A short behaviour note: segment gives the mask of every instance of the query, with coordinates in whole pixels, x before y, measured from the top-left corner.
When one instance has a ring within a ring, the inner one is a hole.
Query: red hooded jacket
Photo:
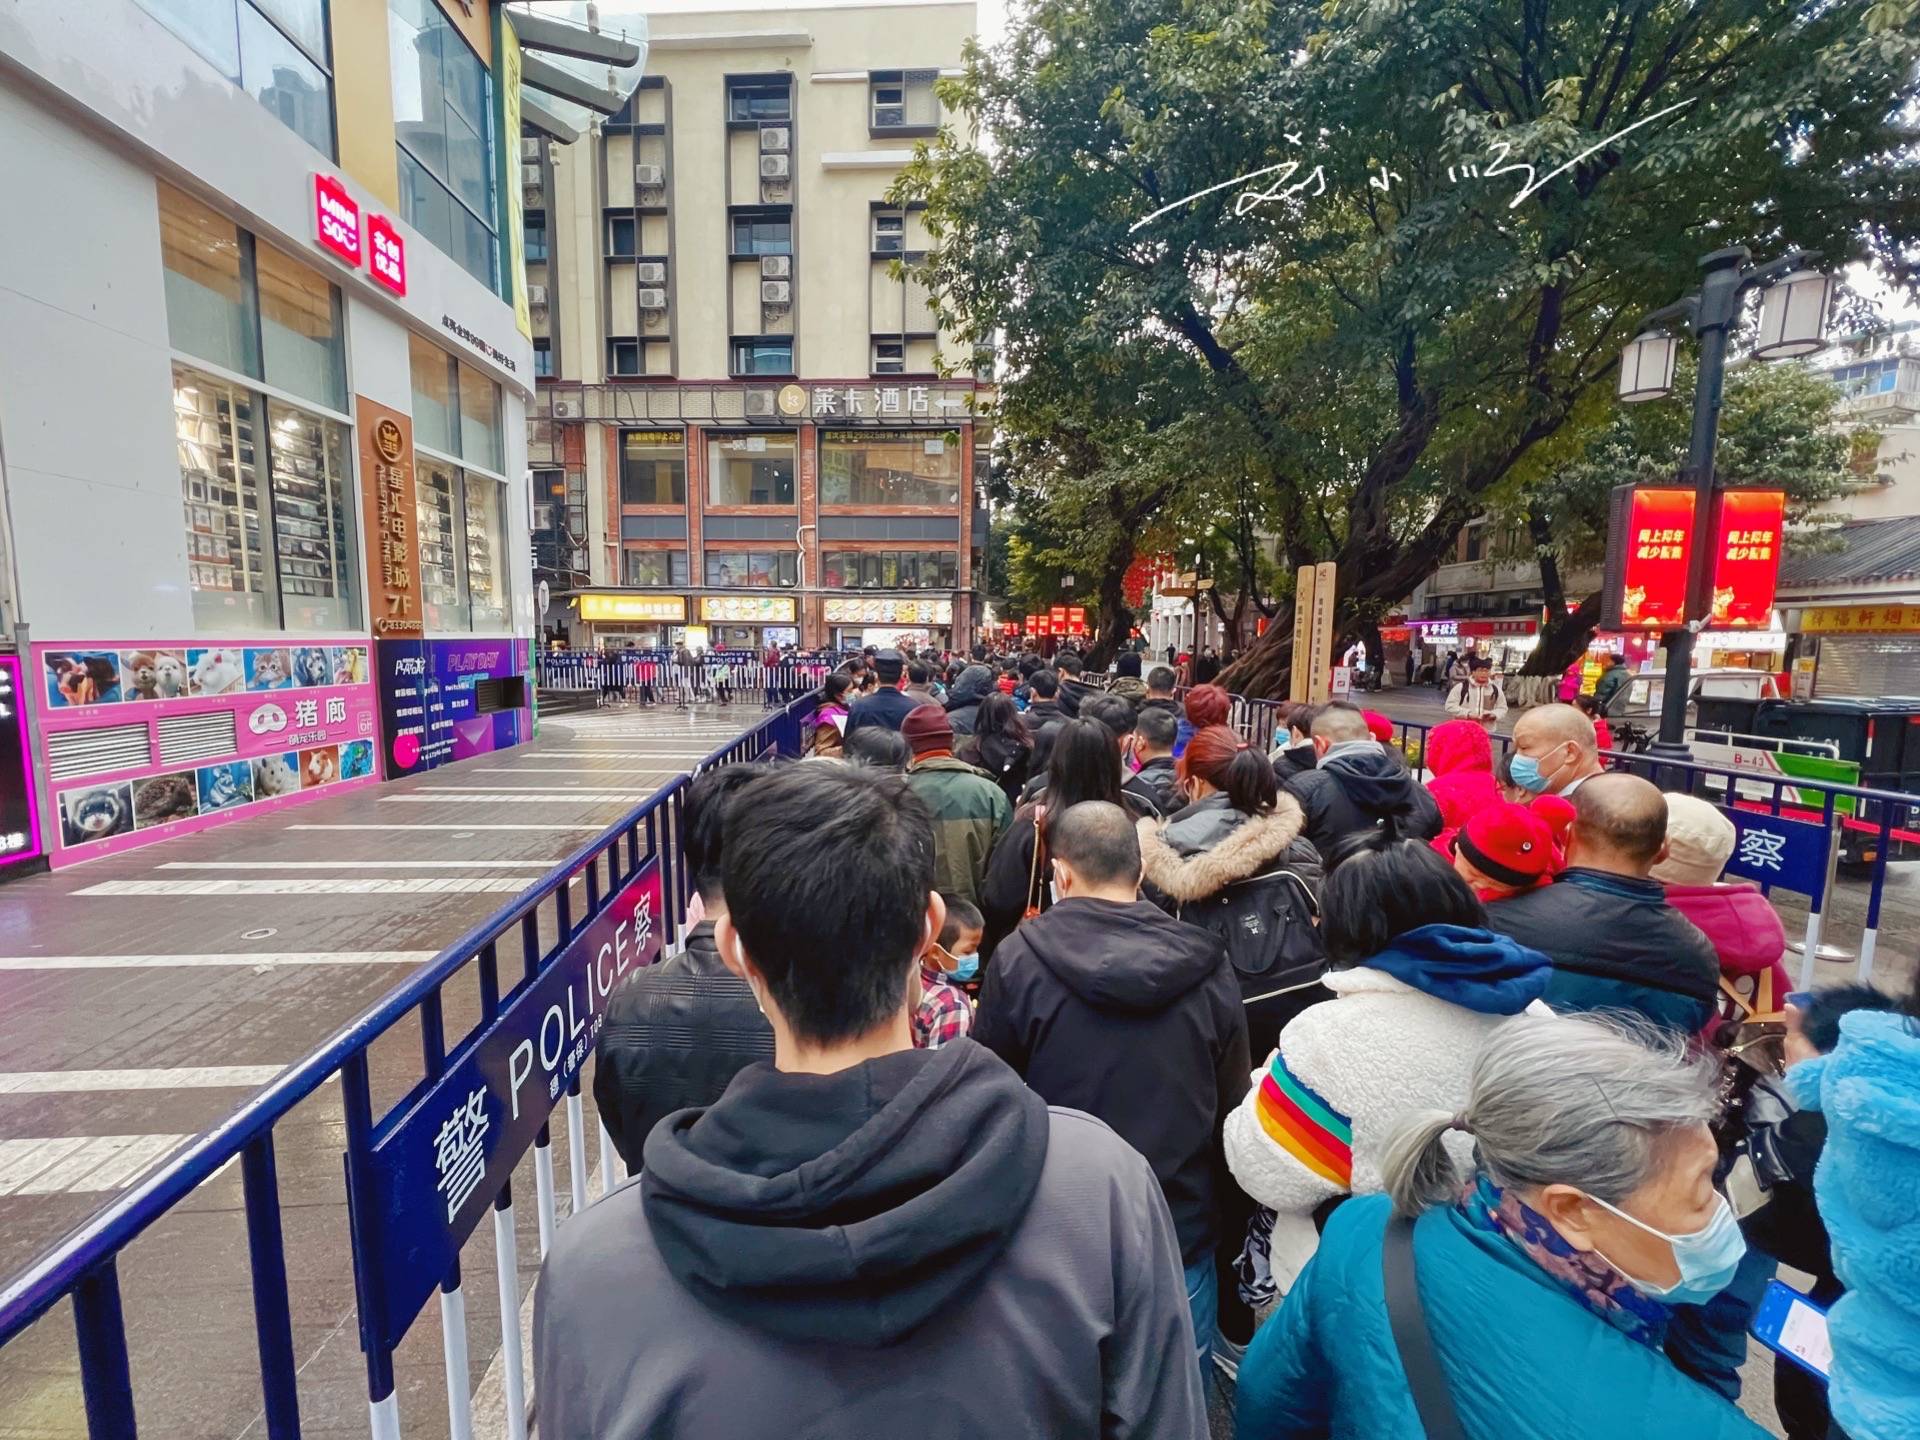
[[[1423,759],[1431,777],[1426,785],[1439,807],[1443,823],[1441,839],[1448,839],[1475,811],[1501,802],[1493,773],[1491,745],[1487,730],[1476,721],[1457,719],[1438,724],[1429,733]]]

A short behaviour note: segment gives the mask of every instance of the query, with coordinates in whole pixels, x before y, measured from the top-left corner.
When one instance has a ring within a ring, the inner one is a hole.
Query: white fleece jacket
[[[1336,997],[1303,1010],[1281,1032],[1279,1050],[1293,1076],[1352,1122],[1352,1194],[1378,1193],[1384,1189],[1381,1162],[1386,1138],[1400,1117],[1417,1110],[1459,1111],[1466,1102],[1470,1070],[1485,1034],[1508,1017],[1484,1014],[1432,997],[1382,972],[1363,966],[1329,972],[1323,981]],[[1304,1166],[1265,1132],[1256,1109],[1265,1066],[1253,1073],[1250,1092],[1224,1122],[1224,1151],[1233,1175],[1247,1194],[1276,1212],[1271,1255],[1273,1278],[1284,1293],[1318,1246],[1311,1212],[1342,1189]],[[1471,1163],[1471,1138],[1459,1133],[1448,1137],[1460,1165]]]

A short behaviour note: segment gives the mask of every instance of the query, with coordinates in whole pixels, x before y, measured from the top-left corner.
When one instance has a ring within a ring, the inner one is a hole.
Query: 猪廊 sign
[[[451,1269],[464,1243],[591,1053],[612,991],[632,971],[655,961],[661,949],[663,884],[657,857],[631,877],[604,909],[509,1002],[492,1023],[465,1042],[437,1081],[378,1127],[366,1162],[372,1213],[355,1216],[355,1230],[370,1250],[366,1272],[379,1280],[376,1294],[360,1297],[368,1333],[389,1347],[396,1346],[428,1297]]]

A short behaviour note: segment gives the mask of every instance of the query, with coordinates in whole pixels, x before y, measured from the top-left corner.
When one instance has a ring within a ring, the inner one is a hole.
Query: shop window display
[[[821,440],[821,502],[826,505],[958,507],[961,499],[960,445],[942,434],[919,431],[864,433],[847,431],[824,431]]]

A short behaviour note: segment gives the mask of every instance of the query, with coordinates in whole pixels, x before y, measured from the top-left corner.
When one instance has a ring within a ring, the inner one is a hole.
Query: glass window
[[[640,375],[641,371],[641,358],[639,341],[631,339],[609,339],[608,344],[608,373],[615,375]]]
[[[830,505],[958,507],[961,493],[960,447],[943,436],[921,432],[881,432],[873,436],[831,431],[824,432],[821,443],[821,503]]]
[[[625,565],[624,584],[631,586],[685,586],[688,582],[688,553],[683,550],[628,550],[624,553]]]
[[[319,60],[327,59],[328,52],[326,33],[326,0],[247,0],[251,5],[269,18],[310,56]]]
[[[871,72],[870,84],[871,129],[877,131],[926,129],[938,126],[940,109],[933,87],[938,73],[931,70]]]
[[[732,82],[728,88],[728,119],[735,121],[760,120],[786,120],[791,118],[790,87],[786,80],[768,82]]]
[[[931,551],[842,551],[824,551],[822,558],[822,583],[825,588],[951,589],[957,586],[958,552],[953,550]]]
[[[240,73],[236,6],[223,0],[210,4],[205,0],[138,0],[142,7],[176,36],[191,46],[230,79],[237,80]]]
[[[395,124],[400,156],[402,217],[491,289],[498,289],[495,265],[493,146],[489,78],[483,65],[433,0],[389,0]]]
[[[333,153],[331,85],[326,74],[271,22],[247,4],[240,5],[241,86],[292,131],[330,159]]]
[[[500,399],[498,387],[478,371],[462,364],[457,367],[461,420],[461,441],[457,452],[469,463],[497,472],[504,470],[503,438],[500,420]]]
[[[606,218],[607,240],[606,256],[611,257],[629,257],[637,255],[637,222],[632,215],[614,214]]]
[[[464,488],[463,518],[466,567],[473,629],[503,629],[507,625],[509,592],[505,561],[504,495],[506,487],[502,482],[470,472],[463,472]]]
[[[259,408],[252,392],[177,365],[173,369],[177,447],[185,505],[190,584],[196,628],[204,632],[222,628],[273,629],[279,624],[278,598],[272,575],[260,461]]]
[[[347,408],[344,341],[338,292],[321,273],[265,244],[255,246],[261,335],[266,382],[341,412]]]
[[[791,587],[797,584],[798,558],[796,551],[765,551],[733,552],[707,551],[705,558],[706,585],[711,588],[749,588]]]
[[[873,353],[873,374],[901,374],[905,372],[905,347],[903,341],[875,341]]]
[[[686,499],[684,443],[680,435],[661,432],[627,431],[621,433],[621,503],[625,505],[683,505]]]
[[[470,630],[471,618],[457,544],[459,491],[459,472],[453,465],[416,455],[417,518],[420,559],[420,590],[426,627],[441,630]]]
[[[792,434],[734,436],[709,440],[709,504],[717,506],[740,505],[793,505],[796,440]]]
[[[349,497],[352,493],[348,427],[271,399],[267,404],[273,528],[285,628],[314,631],[351,629],[359,626]]]
[[[753,256],[770,254],[787,255],[792,254],[791,223],[788,217],[745,214],[732,217],[732,254],[739,256]]]
[[[163,184],[159,192],[164,287],[171,347],[234,372],[258,377],[260,373],[251,239],[222,216],[188,196]]]
[[[905,228],[904,212],[899,211],[875,211],[872,217],[872,248],[875,253],[899,254],[904,252]]]
[[[793,373],[793,341],[789,338],[770,339],[736,340],[731,347],[731,364],[733,375],[787,375]]]
[[[548,339],[535,339],[533,343],[534,359],[534,373],[536,377],[551,377],[554,373],[551,343]]]
[[[415,443],[455,455],[460,453],[454,422],[456,407],[451,356],[416,334],[409,337]]]
[[[546,262],[549,258],[548,230],[545,214],[537,212],[529,212],[525,215],[524,234],[524,249],[526,261],[530,263]]]

